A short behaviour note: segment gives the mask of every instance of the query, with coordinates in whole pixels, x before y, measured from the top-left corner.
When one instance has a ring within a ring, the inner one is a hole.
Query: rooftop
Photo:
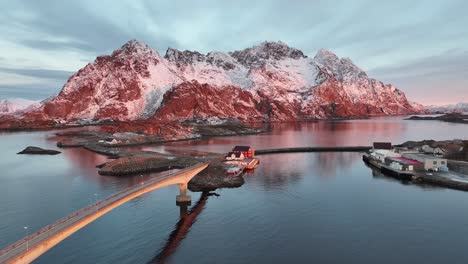
[[[388,150],[393,148],[391,142],[374,142],[373,145],[374,149],[388,149]]]
[[[423,164],[423,163],[413,160],[401,157],[394,157],[396,158],[392,158],[390,159],[394,160],[404,163],[412,165],[419,165]]]
[[[252,148],[250,146],[235,146],[232,151],[248,151]]]
[[[427,159],[434,160],[445,159],[443,158],[438,157],[425,154],[419,153],[407,153],[403,155],[413,155]]]

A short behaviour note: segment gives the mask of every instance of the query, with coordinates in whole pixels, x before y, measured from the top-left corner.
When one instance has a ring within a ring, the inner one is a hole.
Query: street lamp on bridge
[[[24,226],[24,229],[26,233],[26,243],[27,251],[29,251],[29,239],[27,238],[29,234],[28,230],[28,226]]]

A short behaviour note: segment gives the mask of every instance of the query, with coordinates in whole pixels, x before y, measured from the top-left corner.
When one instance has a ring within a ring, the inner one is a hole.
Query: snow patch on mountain
[[[144,119],[152,117],[156,111],[160,106],[163,99],[163,96],[165,92],[171,88],[170,86],[166,86],[159,89],[154,89],[147,94],[146,97],[146,104],[145,104],[143,112],[141,116]]]
[[[453,112],[468,113],[468,103],[461,102],[456,104],[438,105],[430,105],[426,106],[426,110],[427,109],[431,112],[442,112],[446,113]]]
[[[166,115],[164,119],[193,118],[227,117],[239,115],[242,120],[285,120],[372,115],[377,114],[397,114],[414,112],[415,108],[407,100],[404,93],[392,86],[370,78],[348,58],[340,58],[330,51],[322,49],[312,58],[305,56],[301,50],[290,47],[282,42],[264,42],[251,48],[230,52],[211,52],[204,54],[194,51],[181,51],[171,48],[162,56],[143,42],[131,40],[110,55],[100,56],[73,75],[56,97],[42,105],[39,110],[29,115],[42,118],[71,120],[82,119],[99,119],[132,120],[149,118],[155,115]],[[194,107],[177,112],[177,107]],[[221,104],[227,101],[233,101],[228,107]],[[208,102],[194,101],[194,97]],[[196,96],[195,92],[204,93]],[[164,111],[157,111],[164,106]],[[171,100],[178,100],[174,104]]]
[[[4,99],[0,100],[0,114],[14,114],[22,111],[31,110],[40,106],[40,101],[37,101],[20,98],[12,98],[10,99]]]

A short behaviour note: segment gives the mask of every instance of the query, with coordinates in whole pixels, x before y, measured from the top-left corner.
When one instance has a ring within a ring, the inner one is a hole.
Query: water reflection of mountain
[[[288,147],[323,146],[342,146],[371,145],[373,141],[399,141],[407,131],[407,123],[398,120],[392,121],[375,119],[377,120],[358,120],[336,121],[303,122],[276,124],[270,124],[266,125],[269,132],[256,135],[235,136],[229,137],[217,137],[198,140],[185,141],[169,143],[164,145],[174,148],[191,148],[204,151],[223,153],[229,151],[234,145],[250,145],[257,149],[277,148]]]
[[[349,169],[360,160],[360,154],[356,153],[334,152],[327,152],[323,153],[301,153],[279,154],[263,155],[258,157],[261,161],[260,167],[256,168],[255,176],[251,181],[260,181],[265,188],[270,189],[276,189],[286,187],[291,184],[301,181],[303,177],[309,177],[307,176],[328,178],[329,177],[335,177],[342,174],[341,172]]]
[[[335,177],[341,174],[338,172],[345,170],[349,170],[356,161],[360,160],[361,155],[359,153],[341,152],[325,152],[323,153],[315,153],[315,155],[310,155],[315,159],[314,163],[316,164],[314,173],[321,177]]]
[[[275,154],[271,155],[266,155],[259,157],[260,163],[259,167],[255,170],[255,174],[251,179],[258,182],[259,181],[264,188],[270,190],[280,189],[301,180],[304,173],[304,168],[307,164],[300,154]]]

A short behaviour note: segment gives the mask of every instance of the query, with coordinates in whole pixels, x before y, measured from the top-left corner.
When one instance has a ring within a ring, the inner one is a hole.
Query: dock
[[[374,167],[378,169],[384,174],[398,179],[405,180],[411,180],[415,173],[411,171],[403,171],[397,170],[386,165],[381,162],[371,159],[370,159],[368,153],[364,154],[362,159],[365,163]]]
[[[370,159],[367,153],[362,158],[365,163],[373,167],[374,167],[387,176],[403,180],[412,181],[416,183],[426,184],[464,191],[468,191],[468,179],[457,178],[449,173],[439,172],[434,172],[429,175],[423,172],[405,171],[399,171],[389,167],[382,163],[378,161]]]
[[[433,173],[433,175],[431,175],[419,174],[415,175],[414,180],[417,182],[438,186],[464,191],[468,191],[468,179],[464,180],[451,177],[447,176],[442,173]]]

